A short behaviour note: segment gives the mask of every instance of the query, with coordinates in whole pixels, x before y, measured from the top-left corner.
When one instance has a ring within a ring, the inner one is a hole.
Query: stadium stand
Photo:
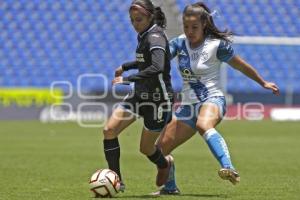
[[[15,1],[3,0],[0,4],[0,70],[0,87],[49,87],[53,81],[70,81],[74,87],[77,87],[77,79],[80,74],[87,73],[101,73],[107,76],[110,82],[113,75],[113,69],[125,61],[134,59],[134,53],[136,45],[136,35],[130,24],[127,10],[131,0],[124,0],[121,4],[119,0],[101,1],[92,0],[88,1],[75,0],[71,1],[40,1],[36,0],[28,1],[21,0]],[[219,10],[219,17],[215,18],[217,25],[223,28],[227,27],[237,34],[243,36],[272,36],[299,37],[300,23],[298,19],[300,15],[300,1],[294,0],[284,1],[276,0],[250,1],[228,0],[211,0],[207,3],[211,8]],[[286,90],[288,85],[293,88],[296,92],[300,93],[300,85],[296,83],[300,78],[300,68],[299,64],[300,46],[256,45],[235,45],[236,52],[256,67],[263,76],[278,83],[282,90]],[[228,92],[235,92],[243,91],[253,92],[262,91],[260,87],[240,74],[228,69]],[[93,80],[82,85],[83,89],[90,91],[104,89],[101,81]],[[179,89],[181,80],[177,73],[173,73],[175,89]],[[178,7],[182,10],[186,4],[197,1],[177,0]]]
[[[237,0],[212,0],[208,1],[205,1],[212,10],[218,11],[218,16],[214,18],[218,27],[228,28],[239,35],[248,36],[280,36],[299,37],[300,23],[298,19],[300,15],[300,2],[296,0],[283,1],[279,0],[249,0],[245,1]],[[198,0],[176,0],[181,10],[181,12],[188,3],[200,2]]]
[[[0,9],[3,14],[0,20],[0,87],[27,87],[31,86],[40,87],[49,87],[53,81],[69,81],[76,87],[78,75],[85,73],[101,73],[107,75],[110,80],[112,76],[112,69],[120,65],[123,61],[134,59],[134,53],[136,45],[136,35],[130,24],[127,8],[131,1],[125,0],[121,5],[119,0],[112,0],[105,4],[105,1],[83,1],[79,0],[69,1],[1,1],[0,5]],[[84,85],[85,89],[92,90],[101,88],[101,82],[87,81]]]

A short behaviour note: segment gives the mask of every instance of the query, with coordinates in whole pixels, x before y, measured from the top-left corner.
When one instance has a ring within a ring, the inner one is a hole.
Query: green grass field
[[[300,122],[294,122],[283,123],[269,121],[257,122],[235,121],[231,122],[225,121],[218,128],[225,138],[229,146],[235,166],[239,170],[241,177],[241,183],[237,186],[233,186],[228,182],[222,180],[217,176],[218,164],[209,151],[202,138],[196,136],[173,152],[176,162],[177,182],[182,192],[181,196],[164,196],[158,198],[167,199],[206,199],[210,200],[249,199],[266,200],[280,199],[284,200],[299,199],[300,183]],[[93,199],[88,187],[88,179],[97,168],[106,168],[102,147],[102,139],[101,130],[95,129],[80,128],[77,124],[70,123],[66,124],[42,124],[34,121],[22,122],[13,122],[1,121],[0,128],[0,200],[41,200],[45,199],[58,200]],[[138,199],[153,198],[146,195],[156,189],[155,184],[156,169],[146,158],[139,153],[139,139],[142,126],[138,122],[133,125],[120,136],[121,150],[121,160],[123,176],[127,187],[125,193],[118,194],[117,199]]]

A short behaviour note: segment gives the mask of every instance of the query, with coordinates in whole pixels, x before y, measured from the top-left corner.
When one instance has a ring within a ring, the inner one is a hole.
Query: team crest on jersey
[[[201,52],[200,57],[200,61],[205,62],[203,61],[207,61],[209,56],[207,52],[206,51],[202,51],[204,52]]]
[[[199,59],[199,55],[198,52],[194,52],[193,54],[192,52],[191,59],[191,60],[195,61]]]
[[[194,61],[198,61],[198,60],[202,62],[206,62],[204,61],[208,60],[209,55],[208,54],[206,51],[198,52],[197,50],[195,53],[194,51],[191,55],[191,60]]]

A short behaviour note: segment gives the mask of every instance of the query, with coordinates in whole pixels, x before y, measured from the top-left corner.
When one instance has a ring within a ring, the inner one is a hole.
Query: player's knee
[[[116,131],[114,129],[107,127],[106,126],[103,130],[103,134],[105,139],[112,139],[116,137],[117,135]]]
[[[209,123],[206,121],[200,121],[202,122],[197,122],[196,127],[199,133],[202,135],[208,130],[212,128],[213,128],[210,123]]]

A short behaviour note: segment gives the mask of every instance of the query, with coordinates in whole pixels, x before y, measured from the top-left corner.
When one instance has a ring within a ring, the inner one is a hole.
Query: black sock
[[[156,150],[152,155],[148,156],[147,156],[150,161],[157,165],[157,167],[163,169],[161,168],[166,168],[168,165],[168,163],[161,151],[160,149],[156,148]]]
[[[105,139],[103,140],[105,157],[108,163],[109,168],[117,173],[120,179],[121,180],[122,180],[120,170],[120,161],[119,163],[120,155],[120,148],[118,138],[114,138],[116,139],[111,139],[109,140]]]

